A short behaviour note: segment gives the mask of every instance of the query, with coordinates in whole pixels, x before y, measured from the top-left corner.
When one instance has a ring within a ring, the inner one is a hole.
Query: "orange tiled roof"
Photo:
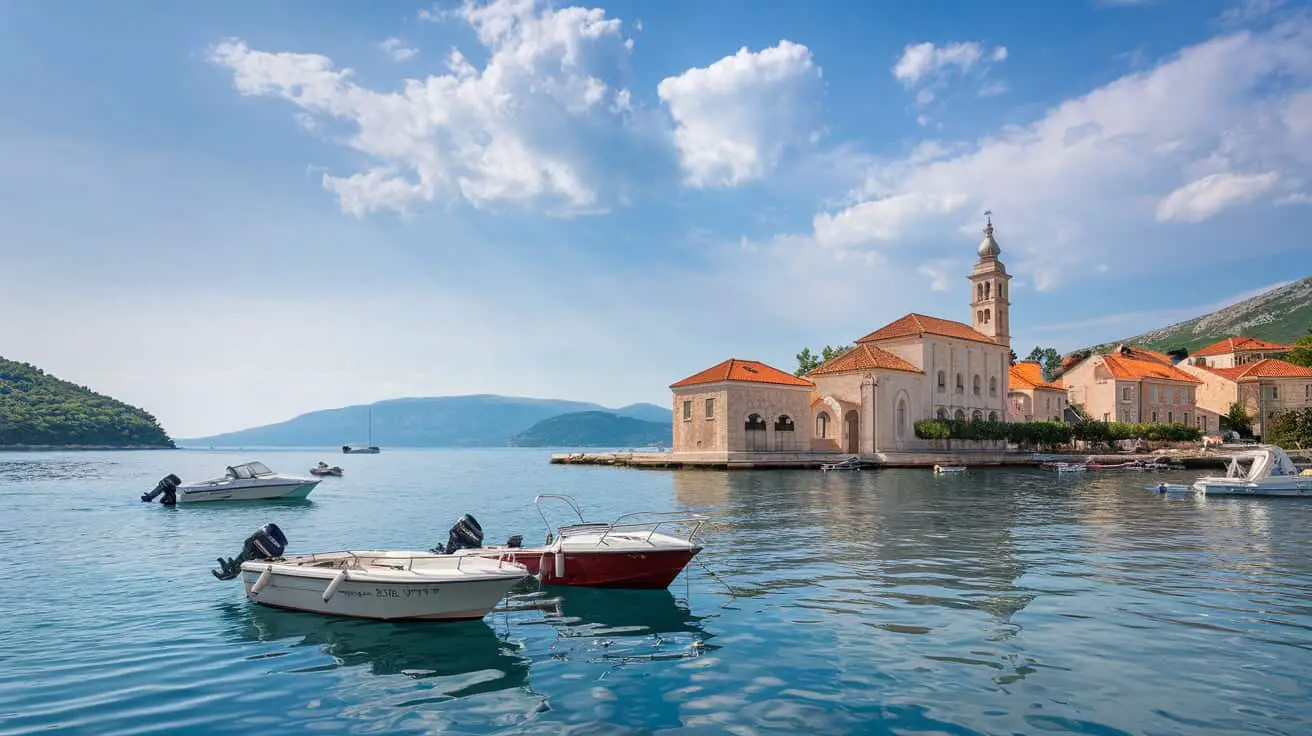
[[[1212,373],[1232,381],[1255,380],[1262,378],[1279,378],[1283,377],[1306,378],[1312,378],[1312,368],[1303,367],[1278,359],[1265,359],[1249,364],[1227,368],[1214,368],[1203,366],[1199,367]]]
[[[1102,357],[1105,364],[1114,377],[1124,380],[1137,380],[1148,378],[1193,383],[1203,382],[1172,365],[1168,356],[1152,351],[1131,347],[1127,347]]]
[[[807,374],[807,376],[825,375],[858,370],[883,369],[896,370],[917,373],[923,373],[920,369],[909,362],[889,352],[870,345],[858,343],[856,346],[831,359]]]
[[[785,372],[758,361],[731,358],[716,365],[672,384],[670,389],[705,384],[734,381],[805,387],[815,386],[812,382]]]
[[[911,313],[859,339],[856,343],[863,343],[928,334],[992,344],[996,344],[993,340],[963,323]]]
[[[1266,351],[1287,351],[1293,349],[1289,346],[1274,343],[1256,338],[1235,336],[1227,338],[1201,349],[1192,355],[1199,356],[1222,355],[1243,351],[1261,350]]]
[[[1048,382],[1043,378],[1042,365],[1037,361],[1020,361],[1011,366],[1009,373],[1011,387],[1035,389],[1045,389],[1065,391],[1065,387],[1061,380]]]

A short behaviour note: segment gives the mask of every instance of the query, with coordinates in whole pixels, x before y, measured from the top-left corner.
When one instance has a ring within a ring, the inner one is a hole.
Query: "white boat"
[[[836,463],[821,464],[820,469],[825,472],[837,470],[861,470],[863,465],[862,461],[858,457],[854,456]]]
[[[345,454],[379,454],[381,451],[379,447],[372,444],[372,406],[368,411],[368,443],[364,446],[342,445],[342,451]]]
[[[268,607],[346,617],[394,621],[455,621],[484,618],[513,587],[530,576],[525,566],[504,559],[436,554],[430,552],[386,550],[349,550],[283,557],[287,539],[275,523],[266,524],[247,539],[239,558],[219,559],[220,570],[211,571],[221,581],[241,577],[248,600]]]
[[[944,466],[935,464],[933,468],[934,473],[938,474],[945,473],[950,473],[963,472],[967,470],[967,466]]]
[[[276,473],[261,462],[256,461],[228,467],[224,476],[192,484],[183,484],[177,475],[171,474],[162,479],[152,491],[141,496],[142,502],[151,502],[159,495],[161,504],[168,505],[183,503],[282,499],[291,500],[306,498],[322,480],[315,478],[307,478]]]
[[[1197,479],[1192,486],[1193,490],[1204,495],[1265,496],[1312,496],[1312,477],[1301,475],[1299,470],[1283,449],[1275,445],[1263,444],[1233,454],[1227,466],[1226,476],[1208,476]]]
[[[1087,463],[1078,463],[1058,462],[1050,466],[1059,473],[1078,472],[1083,472],[1087,470]]]

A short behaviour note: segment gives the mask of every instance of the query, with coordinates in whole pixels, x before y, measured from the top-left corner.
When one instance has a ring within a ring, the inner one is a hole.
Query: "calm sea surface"
[[[0,589],[0,734],[290,734],[294,733],[465,734],[807,733],[812,734],[1312,734],[1312,501],[1167,499],[1143,490],[1148,476],[1110,473],[1060,478],[1051,472],[986,470],[936,477],[927,470],[722,472],[666,472],[549,465],[543,451],[509,450],[387,450],[373,457],[313,451],[0,454]],[[268,520],[282,525],[294,552],[360,547],[428,548],[442,542],[459,514],[474,513],[493,544],[519,533],[531,544],[546,535],[532,497],[548,491],[574,494],[596,521],[634,510],[694,509],[710,516],[706,550],[668,591],[525,590],[480,623],[400,625],[265,610],[245,601],[240,582],[212,578],[214,557],[236,555],[246,535]],[[220,474],[226,464],[260,458],[276,470],[303,473],[320,458],[346,467],[346,477],[325,479],[306,504],[216,504],[171,510],[137,500],[169,471],[191,481]]]

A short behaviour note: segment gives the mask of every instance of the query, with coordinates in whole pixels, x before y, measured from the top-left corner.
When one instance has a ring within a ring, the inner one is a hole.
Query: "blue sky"
[[[0,61],[17,71],[0,79],[0,307],[0,353],[151,409],[174,436],[193,436],[275,421],[309,410],[394,397],[485,392],[625,403],[669,401],[667,384],[731,355],[791,368],[798,348],[850,341],[909,311],[968,321],[966,279],[988,208],[1013,282],[1013,345],[1022,355],[1037,343],[1068,350],[1171,323],[1312,271],[1312,20],[1304,3],[1269,0],[1098,0],[1017,4],[933,1],[547,3],[167,2],[81,3],[49,0],[0,4]]]

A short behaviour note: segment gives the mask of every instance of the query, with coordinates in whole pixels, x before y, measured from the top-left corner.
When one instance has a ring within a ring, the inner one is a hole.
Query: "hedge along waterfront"
[[[1074,440],[1096,443],[1110,443],[1121,440],[1142,439],[1153,441],[1197,441],[1201,436],[1201,429],[1182,424],[1132,423],[1090,421],[1072,424],[1055,422],[1010,423],[1004,422],[980,422],[934,419],[915,422],[914,430],[919,439],[937,440],[1005,441],[1022,446],[1048,446],[1068,444]]]

